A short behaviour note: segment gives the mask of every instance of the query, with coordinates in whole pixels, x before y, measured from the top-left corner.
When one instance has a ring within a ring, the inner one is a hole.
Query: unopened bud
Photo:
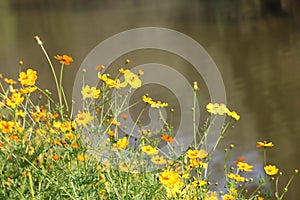
[[[194,91],[198,91],[199,89],[197,82],[195,80],[194,85]]]
[[[128,60],[127,58],[125,61],[125,64],[129,64],[130,62],[129,58]]]
[[[39,36],[35,35],[37,36],[34,36],[34,38],[37,42],[37,44],[41,46],[42,45],[43,45],[42,41],[40,40]]]

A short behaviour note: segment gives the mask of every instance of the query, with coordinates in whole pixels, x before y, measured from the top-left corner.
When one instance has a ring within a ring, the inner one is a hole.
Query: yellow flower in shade
[[[207,193],[205,197],[205,200],[218,200],[218,197],[216,192],[214,192],[216,191],[212,192],[211,191]]]
[[[234,111],[229,111],[228,110],[227,115],[231,117],[237,121],[240,119],[240,115],[239,115]]]
[[[238,174],[235,174],[231,173],[227,175],[229,178],[234,180],[238,182],[245,182],[246,180],[246,179]]]
[[[160,182],[164,185],[168,187],[175,184],[180,181],[180,176],[177,172],[171,171],[164,171],[164,173],[163,171],[159,177]]]
[[[118,140],[117,143],[117,148],[120,149],[125,149],[128,144],[128,141],[126,137],[122,137],[124,138]]]
[[[81,153],[80,154],[79,153],[77,157],[79,161],[84,161],[88,160],[88,155]]]
[[[253,166],[248,164],[244,162],[238,162],[237,165],[238,168],[243,171],[250,172],[252,171]]]
[[[137,88],[141,87],[141,83],[142,83],[139,77],[135,74],[131,72],[127,73],[124,74],[125,82],[127,83],[133,88]]]
[[[206,108],[209,113],[221,115],[225,114],[229,112],[229,110],[226,106],[225,104],[221,103],[220,104],[216,103],[212,104],[214,103],[210,103],[208,104],[207,104]]]
[[[0,121],[0,129],[2,133],[11,133],[13,131],[15,124],[14,122],[10,121]]]
[[[158,154],[158,150],[157,149],[152,147],[153,146],[148,145],[146,146],[144,146],[141,148],[143,152],[147,154],[148,155],[154,155]]]
[[[262,197],[258,197],[258,199],[256,200],[264,200],[264,198]]]
[[[278,173],[279,169],[274,165],[268,165],[264,167],[264,169],[266,173],[266,174],[271,175],[269,176],[276,175]]]
[[[151,161],[155,164],[159,165],[163,165],[167,163],[163,156],[155,155],[157,156],[153,156],[151,159]]]
[[[131,165],[128,165],[124,163],[120,163],[122,164],[119,164],[119,169],[121,169],[121,171],[128,172],[133,170],[135,168]]]
[[[82,88],[81,93],[83,97],[83,99],[89,98],[93,98],[97,99],[99,97],[100,91],[101,90],[97,90],[96,87],[92,87],[90,88],[87,84],[86,86]]]
[[[175,140],[170,136],[166,135],[162,135],[161,138],[163,140],[167,142],[174,142]]]
[[[17,82],[12,79],[4,78],[4,80],[7,84],[12,85],[17,84],[15,83]]]
[[[18,80],[20,81],[21,85],[26,86],[32,86],[34,85],[37,78],[37,72],[31,69],[29,69],[25,72],[21,72],[19,75],[19,79]]]
[[[80,110],[75,120],[78,124],[84,126],[84,127],[91,122],[94,118],[95,117],[91,116],[89,112],[80,112]]]
[[[275,145],[271,142],[264,141],[262,142],[257,142],[257,147],[256,145],[257,148],[264,147],[264,148],[269,147],[270,148],[274,146]]]
[[[230,188],[230,194],[234,195],[235,197],[238,193],[238,190],[234,188]]]
[[[55,58],[55,59],[59,61],[61,62],[59,63],[66,65],[70,65],[71,62],[73,62],[73,58],[70,56],[66,55],[60,56],[62,55],[57,55],[53,57]]]
[[[222,198],[222,200],[235,200],[235,197],[230,194],[225,194]]]
[[[98,73],[98,78],[104,82],[105,82],[105,84],[110,88],[114,88],[112,87],[116,88],[120,88],[120,83],[119,79],[114,80],[109,78],[108,78],[107,74],[100,75],[102,74],[100,73]]]
[[[190,150],[192,149],[188,150],[187,155],[190,159],[194,159],[198,158],[202,159],[206,157],[207,157],[208,153],[204,150],[203,149],[199,150]]]
[[[24,101],[24,97],[21,96],[21,93],[17,92],[13,92],[12,96],[9,96],[6,100],[6,105],[12,108],[16,108],[18,106]]]
[[[66,139],[71,140],[75,137],[74,136],[73,133],[67,133],[65,136]]]

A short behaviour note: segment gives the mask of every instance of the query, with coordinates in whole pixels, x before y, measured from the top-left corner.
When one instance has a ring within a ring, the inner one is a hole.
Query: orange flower
[[[162,135],[161,138],[163,140],[167,142],[174,142],[175,140],[170,136],[166,135]]]
[[[55,155],[52,156],[52,159],[55,161],[59,160],[59,156],[55,154]]]
[[[109,136],[113,137],[114,136],[114,132],[110,130],[109,129],[108,134]]]
[[[239,162],[243,162],[247,159],[243,157],[240,158],[238,158],[235,162],[237,165]]]
[[[61,55],[57,55],[53,57],[57,60],[61,62],[59,63],[66,65],[70,65],[71,62],[73,62],[73,58],[70,56],[66,55],[60,56]]]
[[[264,141],[262,142],[257,142],[257,146],[255,147],[259,148],[262,147],[267,148],[265,147],[270,147],[270,148],[274,146],[275,145],[271,142]]]

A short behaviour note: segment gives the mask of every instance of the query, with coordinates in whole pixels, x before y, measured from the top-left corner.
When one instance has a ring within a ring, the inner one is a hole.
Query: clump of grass
[[[259,200],[271,198],[282,199],[298,170],[297,169],[281,192],[278,186],[279,178],[282,174],[275,165],[271,165],[266,162],[266,150],[274,146],[272,142],[257,142],[257,148],[263,148],[264,156],[264,174],[260,174],[261,179],[255,180],[252,176],[253,165],[246,163],[244,159],[239,159],[234,163],[230,162],[230,153],[235,145],[231,145],[225,150],[224,175],[226,179],[224,184],[210,182],[213,172],[208,169],[217,146],[227,131],[241,117],[235,112],[229,110],[227,106],[221,103],[210,103],[206,106],[207,110],[212,116],[201,131],[194,127],[194,140],[189,149],[178,151],[179,144],[174,135],[172,126],[168,123],[161,113],[161,109],[168,106],[168,103],[154,100],[148,95],[142,96],[140,100],[129,106],[126,103],[130,90],[142,87],[141,77],[143,72],[134,73],[128,69],[121,68],[118,75],[124,77],[122,81],[101,72],[102,67],[98,69],[99,85],[93,86],[85,84],[83,70],[82,101],[82,107],[77,113],[73,113],[73,108],[69,110],[62,83],[64,66],[72,64],[73,58],[66,55],[58,55],[54,58],[61,63],[61,70],[58,78],[51,61],[40,38],[36,36],[37,43],[41,47],[52,70],[57,89],[58,99],[57,103],[52,99],[49,91],[39,88],[36,84],[37,72],[31,68],[24,71],[22,65],[18,81],[1,77],[0,87],[1,91],[0,96],[0,158],[1,176],[0,199],[178,199],[204,199],[208,200],[225,199],[248,199]],[[160,131],[145,130],[140,122],[140,118],[147,107],[151,107],[159,112],[163,127]],[[215,119],[220,115],[228,115],[221,134],[212,150],[206,150],[206,137]],[[138,104],[144,104],[144,107],[131,127],[125,127],[128,116],[125,111]],[[275,183],[275,189],[273,193],[268,191],[267,183]],[[194,82],[194,100],[198,92],[198,84]],[[32,96],[36,96],[40,93],[37,102],[32,101]],[[163,142],[166,147],[164,151],[158,146]],[[46,99],[46,103],[42,103],[41,99]],[[129,130],[125,135],[123,129]],[[193,114],[195,121],[195,108]],[[126,60],[126,65],[131,61]]]

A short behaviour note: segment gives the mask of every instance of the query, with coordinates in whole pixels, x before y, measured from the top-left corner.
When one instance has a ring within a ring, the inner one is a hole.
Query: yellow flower
[[[208,153],[204,150],[203,149],[199,150],[190,150],[192,149],[188,150],[187,155],[190,159],[194,159],[198,158],[202,159],[206,157],[207,157]]]
[[[258,199],[256,200],[264,200],[264,198],[262,197],[258,197]]]
[[[65,136],[66,139],[71,140],[75,137],[74,136],[73,133],[67,133]]]
[[[128,141],[126,137],[122,137],[124,138],[118,140],[117,143],[117,148],[120,149],[125,149],[128,144]]]
[[[12,85],[17,84],[15,83],[17,82],[12,79],[4,78],[4,81],[10,85]]]
[[[100,91],[101,90],[97,90],[96,87],[92,87],[90,88],[87,84],[86,86],[82,88],[81,93],[83,97],[83,99],[89,98],[93,98],[97,99],[99,97]]]
[[[225,194],[222,199],[225,200],[234,200],[235,198],[235,197],[229,194]]]
[[[246,179],[238,174],[235,174],[231,173],[227,175],[229,178],[234,180],[238,182],[245,182],[246,180]]]
[[[158,101],[157,102],[153,102],[151,105],[152,108],[161,108],[169,106],[167,105],[169,104],[164,102]]]
[[[120,83],[119,79],[114,80],[109,78],[108,78],[107,74],[100,75],[102,74],[98,73],[98,78],[104,82],[105,82],[105,84],[110,88],[114,88],[112,87],[117,88],[118,88],[121,86],[119,85]]]
[[[218,197],[216,192],[215,191],[213,192],[208,192],[205,197],[205,200],[218,200]]]
[[[144,95],[143,94],[142,99],[145,103],[152,105],[150,106],[154,108],[158,108],[167,107],[168,105],[168,103],[166,103],[159,101],[156,102],[152,100],[152,98],[146,95]]]
[[[81,153],[80,154],[79,153],[77,157],[79,161],[84,161],[88,159],[88,155]]]
[[[80,110],[75,120],[79,125],[83,125],[84,127],[91,122],[94,118],[95,117],[91,116],[89,112],[80,112]]]
[[[162,172],[159,178],[160,182],[166,186],[170,186],[176,184],[179,180],[180,182],[180,176],[177,172],[171,171],[166,171]]]
[[[153,102],[151,97],[146,96],[148,95],[144,95],[143,94],[142,99],[145,103],[151,104]]]
[[[27,115],[26,114],[23,110],[17,110],[16,112],[16,116],[19,116],[23,118]]]
[[[59,61],[61,62],[59,63],[66,65],[70,65],[71,62],[73,62],[73,58],[67,55],[59,56],[61,55],[58,55],[54,56],[55,59]]]
[[[256,145],[257,148],[264,147],[264,148],[268,147],[272,147],[275,145],[271,142],[264,141],[262,142],[257,142],[257,147]]]
[[[153,156],[151,159],[151,161],[155,164],[159,165],[163,165],[167,163],[163,156],[155,155],[157,156]]]
[[[203,180],[195,180],[191,183],[196,187],[200,187],[208,184],[207,183],[207,182]]]
[[[198,161],[197,159],[190,159],[190,167],[193,168],[197,168],[198,167],[203,168],[207,168],[207,163],[203,163],[202,161]]]
[[[37,87],[28,87],[26,88],[22,89],[24,88],[20,88],[20,93],[23,94],[27,94],[32,93],[37,90]]]
[[[231,117],[237,121],[240,119],[240,115],[239,115],[234,111],[229,111],[228,110],[227,115]]]
[[[127,83],[133,88],[137,88],[141,87],[141,81],[139,77],[135,74],[129,71],[129,73],[125,73],[124,76],[126,84]]]
[[[264,169],[266,173],[266,174],[271,175],[269,176],[276,175],[278,173],[279,169],[274,165],[268,165],[264,167]]]
[[[152,147],[153,146],[148,145],[146,146],[144,146],[141,148],[143,152],[144,152],[148,155],[154,155],[158,154],[158,150],[157,149]]]
[[[24,101],[24,97],[21,96],[21,93],[17,92],[13,92],[12,96],[9,96],[6,100],[6,105],[12,108],[16,108],[18,106]]]
[[[10,121],[0,121],[0,129],[2,133],[11,133],[13,131],[15,124],[14,122]]]
[[[244,162],[238,162],[237,165],[238,168],[243,171],[250,172],[252,171],[253,166],[248,164]]]
[[[26,86],[32,86],[34,85],[37,78],[37,72],[31,69],[29,69],[25,72],[21,72],[19,75],[19,79],[18,80],[20,81],[21,85]]]
[[[225,114],[229,112],[229,110],[226,106],[225,104],[221,103],[220,104],[216,103],[212,104],[213,103],[208,103],[210,104],[207,104],[206,108],[209,113],[221,115]]]

